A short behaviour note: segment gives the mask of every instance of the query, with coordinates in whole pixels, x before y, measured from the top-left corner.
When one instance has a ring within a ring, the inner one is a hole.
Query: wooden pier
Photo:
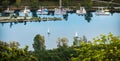
[[[58,21],[63,20],[63,18],[57,17],[42,17],[44,18],[36,17],[15,17],[17,18],[11,17],[0,17],[0,23],[3,22],[29,22],[42,21]]]

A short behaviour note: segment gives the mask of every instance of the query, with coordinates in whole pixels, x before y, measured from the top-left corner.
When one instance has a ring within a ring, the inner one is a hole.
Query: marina
[[[0,61],[119,61],[120,59],[120,0],[0,0]]]
[[[78,10],[72,10],[72,11],[69,9],[61,8],[63,9],[57,8],[55,8],[55,11],[50,11],[46,9],[48,8],[46,8],[41,11],[42,10],[32,11],[29,9],[28,10],[25,6],[24,10],[21,10],[16,12],[8,13],[5,12],[1,13],[0,18],[0,22],[13,22],[11,21],[16,22],[23,21],[21,22],[27,21],[25,22],[34,21],[32,22],[37,21],[55,21],[60,20],[67,19],[69,13],[74,13],[80,15],[87,16],[90,11],[88,11],[83,7],[79,7],[81,8]],[[103,15],[107,16],[105,15],[110,16],[112,13],[113,12],[108,9],[105,8],[107,7],[93,7],[97,9],[95,11],[91,11],[92,12],[96,12],[94,13],[98,16],[105,16]],[[118,9],[120,8],[115,8]],[[63,17],[58,17],[61,16]],[[7,14],[7,17],[6,15]]]

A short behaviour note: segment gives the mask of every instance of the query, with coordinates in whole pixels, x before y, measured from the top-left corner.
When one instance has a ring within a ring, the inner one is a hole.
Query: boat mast
[[[59,0],[59,6],[60,4],[59,8],[62,8],[62,0]]]

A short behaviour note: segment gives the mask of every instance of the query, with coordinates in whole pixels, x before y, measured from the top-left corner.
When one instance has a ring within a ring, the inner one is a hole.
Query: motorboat
[[[84,7],[80,7],[80,9],[75,11],[77,12],[75,13],[82,15],[86,14],[86,11]]]
[[[43,8],[37,10],[37,14],[43,15],[47,15],[49,11],[47,10],[49,9]]]
[[[104,9],[103,7],[99,7],[97,11],[96,10],[96,15],[110,15],[110,13],[108,9]]]
[[[4,13],[14,13],[14,10],[10,10],[9,7],[5,10],[4,9]]]

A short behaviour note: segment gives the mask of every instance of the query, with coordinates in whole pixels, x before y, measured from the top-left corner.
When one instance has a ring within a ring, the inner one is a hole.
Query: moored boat
[[[47,8],[41,8],[37,10],[37,14],[43,15],[47,15],[49,11],[48,10]]]
[[[25,13],[25,14],[30,12],[30,9],[26,8],[28,7],[25,7],[23,12]]]
[[[98,7],[98,10],[96,11],[96,15],[110,15],[110,14],[109,10],[104,8],[105,7]]]
[[[9,6],[5,11],[4,9],[4,13],[14,13],[14,10],[10,10]]]
[[[75,13],[82,15],[86,14],[86,11],[84,7],[80,7],[80,9],[75,11],[77,12]]]
[[[67,14],[67,10],[63,8],[55,8],[54,14],[57,15],[63,15]]]

